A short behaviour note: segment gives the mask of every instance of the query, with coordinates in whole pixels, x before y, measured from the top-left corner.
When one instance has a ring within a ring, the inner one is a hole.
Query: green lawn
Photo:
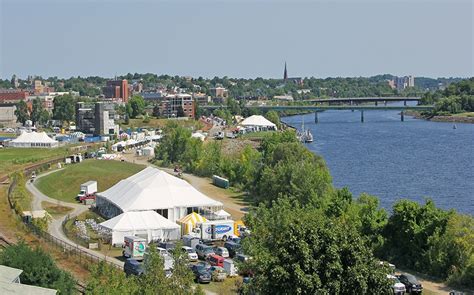
[[[39,190],[49,197],[67,202],[76,202],[75,198],[78,193],[81,184],[91,180],[97,181],[98,185],[98,192],[103,191],[109,188],[121,180],[126,178],[142,170],[146,166],[124,162],[109,160],[86,160],[79,164],[68,165],[62,170],[38,179],[36,184]]]
[[[194,127],[197,131],[197,129],[201,129],[203,124],[199,122],[192,119],[184,120],[179,120],[150,118],[149,122],[143,122],[143,119],[130,119],[128,124],[121,123],[120,125],[123,129],[132,128],[139,128],[137,127],[144,128],[164,128],[168,122],[172,120],[173,121],[178,123],[178,125],[186,127]]]
[[[277,131],[260,131],[256,132],[252,132],[241,135],[239,135],[239,138],[246,139],[262,139],[266,136],[276,132]]]
[[[0,174],[9,173],[15,170],[25,164],[38,162],[50,158],[65,156],[67,153],[67,148],[63,147],[59,148],[50,149],[32,148],[6,148],[0,149]]]

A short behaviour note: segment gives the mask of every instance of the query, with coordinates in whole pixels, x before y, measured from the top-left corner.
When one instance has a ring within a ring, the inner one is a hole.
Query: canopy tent
[[[10,141],[9,144],[10,147],[29,148],[51,148],[58,147],[58,141],[54,140],[48,136],[45,132],[22,132],[20,136]]]
[[[240,124],[241,126],[250,127],[255,127],[261,129],[268,129],[277,130],[277,129],[276,125],[264,117],[260,115],[253,115],[243,120]]]
[[[226,219],[232,215],[230,214],[224,210],[222,209],[213,213],[216,218],[219,219]]]
[[[202,141],[204,141],[206,137],[204,134],[197,132],[195,133],[194,133],[190,136],[193,138],[197,138],[201,140]]]
[[[101,214],[110,218],[120,214],[123,212],[155,210],[162,215],[173,221],[185,216],[190,209],[197,208],[199,210],[212,212],[222,208],[223,204],[208,197],[197,190],[186,181],[171,175],[154,167],[149,167],[128,178],[121,181],[112,187],[105,191],[97,194],[97,206]]]
[[[100,223],[101,227],[109,231],[111,235],[112,244],[117,245],[124,244],[124,236],[134,236],[134,235],[146,237],[148,242],[154,241],[175,240],[179,239],[180,227],[175,223],[165,218],[156,212],[154,211],[139,211],[137,212],[126,212],[104,222]]]
[[[208,220],[207,219],[197,213],[193,212],[178,220],[177,219],[177,223],[181,225],[181,231],[182,235],[184,235],[188,234],[193,230],[197,223],[201,222],[205,222]]]

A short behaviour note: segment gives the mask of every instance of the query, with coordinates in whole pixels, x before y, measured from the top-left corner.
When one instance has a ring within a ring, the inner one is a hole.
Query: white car
[[[158,253],[163,257],[168,256],[170,256],[169,252],[166,249],[158,247],[156,248]]]
[[[393,282],[392,289],[393,290],[393,294],[397,295],[401,294],[399,295],[405,294],[406,290],[405,285],[398,280],[398,278],[393,275],[389,274],[387,276],[388,280],[389,279]]]
[[[187,253],[189,261],[196,261],[198,260],[198,256],[194,249],[190,247],[186,246],[182,246],[181,248],[183,252]]]
[[[215,254],[216,254],[224,258],[229,258],[229,254],[228,250],[224,247],[215,247],[214,250]]]

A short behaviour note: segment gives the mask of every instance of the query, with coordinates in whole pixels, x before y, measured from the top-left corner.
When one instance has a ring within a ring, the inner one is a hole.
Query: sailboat
[[[302,127],[301,132],[298,132],[298,135],[297,135],[300,141],[304,143],[309,143],[313,142],[313,136],[310,130],[309,129],[305,130],[304,125],[304,117],[303,115]]]

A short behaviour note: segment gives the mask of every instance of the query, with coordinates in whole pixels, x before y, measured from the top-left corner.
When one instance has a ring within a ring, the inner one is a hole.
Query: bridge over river
[[[314,105],[260,105],[256,106],[252,105],[246,105],[247,108],[252,108],[266,111],[271,110],[281,111],[288,110],[315,111],[315,123],[319,122],[318,116],[318,112],[329,110],[345,110],[360,111],[361,117],[361,122],[364,122],[364,111],[377,110],[393,110],[400,111],[400,115],[401,121],[404,121],[404,111],[410,110],[419,111],[425,111],[432,110],[435,106],[409,106],[405,105],[401,106],[385,105],[378,106],[378,105],[325,105],[316,104]],[[215,110],[213,109],[227,108],[227,106],[223,105],[217,106],[201,106],[202,109]]]

